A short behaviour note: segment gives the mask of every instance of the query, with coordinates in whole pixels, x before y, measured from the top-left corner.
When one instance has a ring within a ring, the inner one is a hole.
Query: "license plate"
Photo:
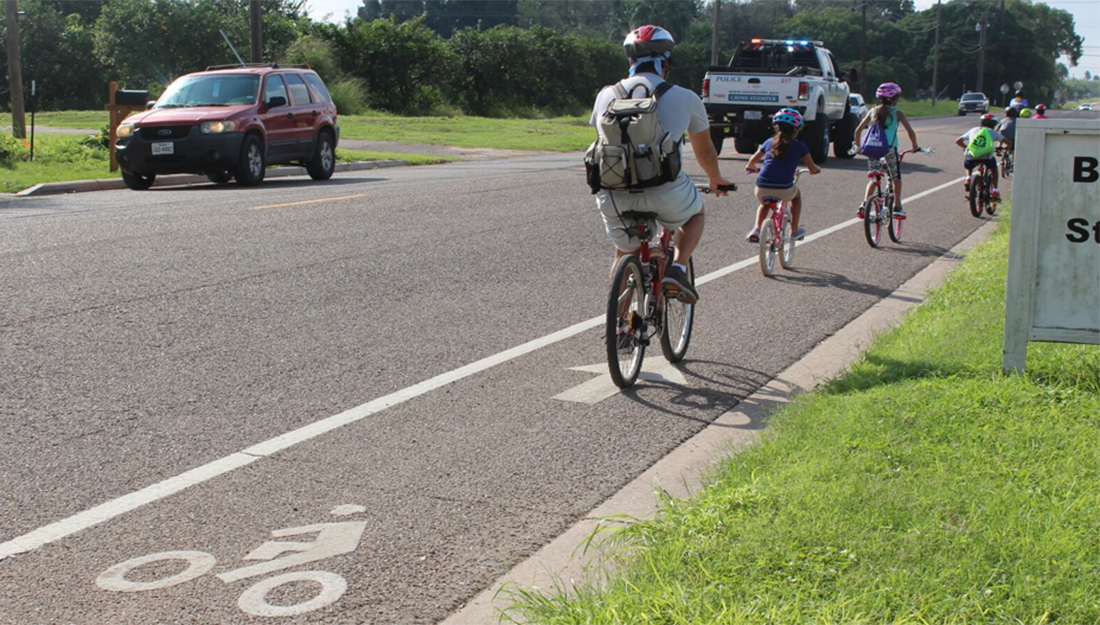
[[[174,154],[174,144],[171,142],[161,142],[159,143],[152,143],[152,155],[170,155]]]
[[[757,111],[749,110],[750,111],[745,111],[744,115],[744,119],[749,120],[758,120],[762,118],[762,114],[761,111]]]

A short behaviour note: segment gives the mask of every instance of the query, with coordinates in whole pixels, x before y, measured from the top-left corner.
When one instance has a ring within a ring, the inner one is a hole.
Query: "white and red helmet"
[[[653,57],[669,58],[675,45],[672,35],[664,28],[653,25],[647,25],[638,28],[628,34],[623,44],[625,55],[632,60]]]

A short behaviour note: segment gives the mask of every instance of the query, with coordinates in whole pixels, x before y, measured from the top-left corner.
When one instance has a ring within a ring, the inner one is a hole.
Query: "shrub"
[[[339,113],[343,115],[363,115],[368,109],[366,82],[359,78],[347,78],[327,86]]]

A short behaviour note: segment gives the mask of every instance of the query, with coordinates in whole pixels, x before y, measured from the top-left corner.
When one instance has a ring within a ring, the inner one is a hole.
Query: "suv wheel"
[[[335,149],[333,143],[333,137],[331,133],[327,131],[322,131],[318,136],[314,157],[306,164],[307,171],[313,180],[326,180],[332,177],[335,167]]]
[[[823,115],[819,115],[815,121],[806,125],[805,130],[806,136],[805,141],[809,149],[812,160],[817,164],[823,164],[827,159],[830,140],[829,133],[829,119]]]
[[[725,129],[722,127],[712,126],[710,129],[710,133],[711,139],[716,151],[716,154],[720,155],[722,150],[725,138]]]
[[[122,178],[127,187],[133,190],[147,190],[152,186],[156,178],[155,174],[144,175],[122,171]]]
[[[260,138],[253,133],[245,137],[241,149],[241,155],[234,171],[234,176],[240,186],[254,186],[259,184],[264,180],[266,166],[265,161],[264,147]]]

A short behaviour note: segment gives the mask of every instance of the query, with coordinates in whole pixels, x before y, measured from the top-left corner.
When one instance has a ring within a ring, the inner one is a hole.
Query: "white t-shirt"
[[[636,211],[657,213],[661,224],[671,229],[677,228],[701,210],[702,200],[691,179],[682,170],[679,177],[671,182],[634,193],[624,190],[609,191],[601,190],[596,194],[598,206],[610,228],[617,219],[616,212]],[[658,99],[658,116],[663,128],[675,136],[682,136],[688,132],[698,132],[709,129],[709,122],[704,105],[698,95],[687,89],[678,86],[674,86]],[[644,90],[640,88],[635,92],[631,92],[632,87],[645,84],[651,93],[663,80],[655,74],[643,73],[622,81],[623,86],[636,97],[644,97]],[[613,86],[608,86],[600,92],[595,102],[589,124],[598,129],[599,119],[613,100],[618,97]],[[621,241],[615,243],[622,249]],[[615,239],[614,232],[608,232]]]

